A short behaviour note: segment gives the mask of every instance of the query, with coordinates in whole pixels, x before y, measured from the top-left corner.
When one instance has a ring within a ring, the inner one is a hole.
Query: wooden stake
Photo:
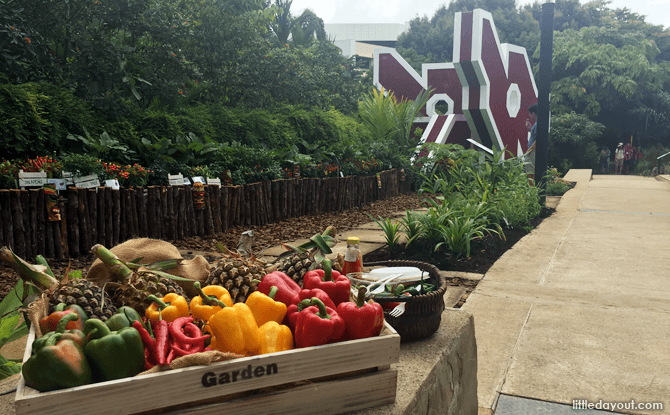
[[[204,235],[212,235],[214,232],[214,227],[212,213],[212,207],[211,192],[208,185],[204,185],[204,196],[205,204],[203,213],[204,213],[203,221],[204,229]]]
[[[68,245],[69,255],[74,258],[79,257],[80,248],[79,237],[79,213],[78,190],[74,187],[67,187],[68,203],[67,211],[68,231]]]
[[[54,241],[56,242],[55,247],[56,258],[61,259],[69,256],[68,234],[67,229],[68,208],[63,196],[58,196],[58,204],[61,214],[61,219],[60,223],[56,222],[55,225],[61,225],[59,226],[54,226]]]
[[[95,245],[98,237],[97,222],[97,196],[96,189],[92,188],[93,189],[86,189],[86,202],[88,214],[89,242],[90,246],[87,247],[86,253],[91,246]]]
[[[225,232],[230,226],[230,221],[229,217],[230,211],[230,186],[221,186],[220,191],[220,204],[221,226],[221,232]]]
[[[21,191],[17,189],[11,189],[10,192],[11,209],[13,217],[14,233],[14,242],[15,246],[14,251],[17,256],[25,258],[26,256],[26,237],[23,218],[23,209],[21,199]]]
[[[105,242],[104,246],[110,247],[114,246],[114,217],[113,198],[112,194],[113,190],[110,188],[106,188],[104,192],[105,220],[106,223],[105,226],[106,231],[105,236]]]
[[[121,241],[121,229],[122,225],[121,218],[121,205],[120,190],[112,189],[111,191],[112,196],[113,216],[113,223],[112,227],[113,231],[113,241],[112,246],[118,245]]]
[[[106,222],[105,218],[107,213],[105,207],[105,195],[108,187],[99,187],[96,194],[97,214],[97,239],[96,243],[100,244],[105,245],[106,233]]]
[[[165,227],[164,231],[165,233],[165,237],[169,240],[177,240],[176,221],[174,203],[174,186],[169,186],[165,188],[166,209],[165,216]]]
[[[221,186],[213,185],[209,187],[211,193],[210,197],[212,209],[212,213],[214,228],[214,233],[218,233],[222,232],[221,206]]]
[[[45,243],[46,231],[46,213],[44,195],[44,191],[42,187],[41,189],[31,190],[31,202],[32,210],[34,213],[34,219],[32,218],[34,230],[36,238],[36,250],[35,254],[46,255]]]
[[[185,223],[184,218],[183,203],[184,191],[183,186],[173,186],[175,198],[174,202],[175,216],[175,228],[177,239],[183,239],[185,235],[184,228]]]
[[[197,235],[197,226],[194,209],[193,196],[193,190],[191,186],[185,186],[186,193],[185,194],[185,205],[186,209],[185,214],[185,218],[188,222],[189,226],[189,236],[193,236]]]

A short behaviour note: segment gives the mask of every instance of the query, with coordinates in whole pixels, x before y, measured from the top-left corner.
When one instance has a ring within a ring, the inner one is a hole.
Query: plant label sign
[[[184,177],[181,184],[186,185],[191,185],[191,184],[190,180],[186,177]]]
[[[66,190],[66,183],[65,179],[47,179],[47,183],[50,184],[54,184],[57,191],[64,190]]]
[[[221,179],[217,178],[211,178],[207,177],[207,184],[210,185],[221,185]]]
[[[183,175],[181,174],[172,175],[168,174],[168,181],[170,186],[174,186],[183,185]]]
[[[84,188],[94,188],[100,186],[100,182],[97,175],[88,175],[90,176],[76,177],[74,179],[74,183],[75,187]]]
[[[25,172],[22,170],[20,170],[18,175],[19,179],[19,185],[21,188],[28,187],[42,187],[47,181],[46,174],[44,171],[36,172]]]
[[[105,186],[110,187],[115,190],[119,190],[121,188],[117,179],[113,179],[115,180],[106,180],[105,182]]]
[[[62,176],[65,181],[66,186],[69,185],[74,185],[74,182],[73,177],[74,177],[73,173],[64,171],[62,172]]]
[[[203,177],[199,176],[195,176],[194,178],[193,176],[193,182],[196,183],[200,183],[205,184],[205,181]]]

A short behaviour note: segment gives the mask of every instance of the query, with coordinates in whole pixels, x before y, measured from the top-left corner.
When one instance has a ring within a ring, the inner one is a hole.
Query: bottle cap
[[[360,242],[360,238],[358,237],[348,237],[347,239],[347,243],[350,244],[358,244]]]

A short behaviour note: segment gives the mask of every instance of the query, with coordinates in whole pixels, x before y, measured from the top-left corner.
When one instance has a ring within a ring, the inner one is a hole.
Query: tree
[[[293,0],[275,0],[276,11],[275,18],[270,24],[270,28],[275,37],[275,42],[277,46],[282,47],[289,44],[289,37],[293,46],[309,46],[315,38],[322,41],[326,39],[325,27],[322,19],[309,9],[304,10],[300,16],[294,17],[290,10]]]
[[[599,123],[591,121],[586,115],[571,113],[552,116],[550,134],[549,132],[548,165],[555,167],[565,173],[571,168],[597,168],[598,158],[598,147],[597,143],[605,130],[605,126]]]

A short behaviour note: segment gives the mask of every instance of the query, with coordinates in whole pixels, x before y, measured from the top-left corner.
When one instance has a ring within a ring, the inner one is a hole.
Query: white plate
[[[388,276],[402,272],[402,276],[394,280],[394,282],[417,282],[421,280],[422,272],[419,268],[413,267],[387,267],[383,268],[372,269],[366,278],[375,281]],[[430,274],[424,270],[423,274],[423,278],[428,279]]]

